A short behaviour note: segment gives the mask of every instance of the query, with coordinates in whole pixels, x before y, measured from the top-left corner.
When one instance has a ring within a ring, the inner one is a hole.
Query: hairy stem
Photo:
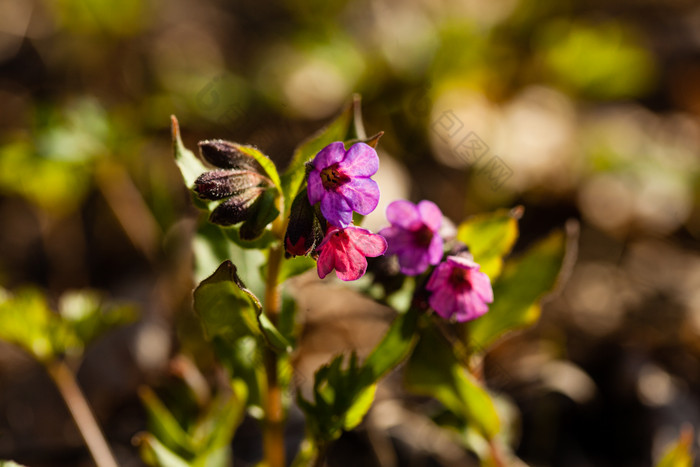
[[[98,467],[117,467],[118,465],[88,404],[88,403],[78,385],[72,372],[62,360],[55,360],[46,365],[47,371],[55,383],[69,410],[95,462]]]
[[[282,402],[282,390],[278,376],[278,357],[272,349],[265,347],[264,352],[264,360],[267,379],[267,391],[265,405],[265,420],[263,436],[264,456],[267,467],[285,467],[284,417],[284,412]],[[276,326],[281,308],[281,296],[278,281],[279,271],[283,255],[283,246],[279,244],[272,247],[269,252],[268,263],[268,273],[266,279],[264,310],[271,322]]]

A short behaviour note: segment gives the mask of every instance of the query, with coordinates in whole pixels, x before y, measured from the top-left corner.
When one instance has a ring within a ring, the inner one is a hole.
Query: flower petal
[[[448,284],[449,277],[452,271],[452,266],[445,262],[438,265],[433,272],[426,286],[426,289],[433,292],[437,292],[444,288],[448,288],[448,292],[452,292]]]
[[[385,254],[388,255],[399,254],[403,251],[409,249],[414,248],[414,243],[413,236],[410,231],[396,227],[392,226],[381,229],[378,234],[382,236],[387,240],[388,246],[387,250]]]
[[[321,212],[326,220],[332,225],[339,227],[346,227],[350,225],[352,221],[352,209],[348,204],[344,197],[334,192],[327,192],[321,201]]]
[[[407,275],[414,276],[423,273],[429,266],[428,256],[424,250],[416,249],[415,248],[406,250],[398,254],[399,263],[401,272]]]
[[[365,143],[356,143],[349,149],[340,165],[340,167],[345,174],[351,177],[369,177],[373,175],[378,171],[379,161],[376,151],[370,146]]]
[[[447,291],[441,291],[432,294],[429,298],[429,303],[432,309],[442,317],[448,319],[452,316],[457,306],[456,303],[455,296]]]
[[[343,142],[333,142],[321,150],[315,157],[313,161],[313,164],[316,169],[320,171],[332,165],[341,161],[345,156],[345,148]]]
[[[423,200],[418,203],[417,208],[424,224],[428,226],[433,232],[438,232],[442,223],[442,215],[441,211],[437,205],[431,201],[427,200]]]
[[[351,281],[356,280],[363,276],[366,271],[367,263],[365,256],[348,241],[346,238],[343,242],[343,249],[338,249],[336,255],[335,267],[338,278],[344,281]]]
[[[369,257],[375,257],[383,255],[387,248],[387,241],[380,235],[372,233],[368,230],[356,227],[348,227],[345,231],[349,240],[356,249],[363,255]]]
[[[376,207],[379,201],[380,193],[377,183],[373,180],[366,178],[356,178],[337,188],[337,192],[343,196],[352,210],[364,215],[371,213]]]
[[[475,293],[465,293],[457,296],[456,304],[457,306],[454,315],[456,321],[461,322],[469,321],[478,318],[487,312],[488,308],[479,298]]]
[[[415,205],[409,201],[405,200],[398,200],[392,202],[387,208],[386,215],[387,219],[392,225],[404,228],[410,230],[414,230],[420,227],[421,223],[420,215]]]
[[[493,292],[490,280],[487,274],[483,273],[484,272],[473,270],[475,271],[471,271],[470,277],[472,286],[472,290],[480,297],[483,302],[489,303],[493,302]]]
[[[427,253],[429,264],[434,265],[438,264],[441,260],[443,255],[443,240],[438,234],[434,235],[428,248]]]
[[[320,171],[314,169],[309,173],[307,181],[307,192],[309,201],[311,205],[313,205],[322,200],[326,192],[325,188],[323,186]]]
[[[335,265],[335,251],[331,248],[323,248],[318,258],[317,263],[317,270],[319,278],[323,279],[326,275],[332,271]]]

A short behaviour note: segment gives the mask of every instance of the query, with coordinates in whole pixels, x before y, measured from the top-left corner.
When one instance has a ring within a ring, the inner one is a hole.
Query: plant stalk
[[[284,411],[282,403],[282,389],[279,382],[278,371],[278,361],[277,354],[270,348],[266,346],[264,350],[264,361],[267,380],[267,391],[265,405],[265,421],[263,429],[263,446],[265,463],[266,467],[284,467],[286,463],[285,456],[284,425]],[[272,247],[269,251],[264,307],[264,311],[273,324],[277,326],[281,305],[281,296],[278,282],[279,272],[283,255],[283,246],[281,243]]]
[[[63,360],[53,360],[46,365],[47,371],[55,383],[71,414],[87,446],[90,453],[98,467],[118,467],[117,462],[107,443],[101,430],[72,372]]]

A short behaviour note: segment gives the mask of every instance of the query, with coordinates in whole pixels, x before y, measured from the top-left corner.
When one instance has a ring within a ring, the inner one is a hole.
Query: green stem
[[[78,385],[72,372],[62,360],[55,360],[46,365],[47,371],[55,383],[69,410],[95,462],[98,467],[117,467],[118,465],[81,390]]]
[[[266,467],[284,467],[286,463],[285,458],[284,427],[284,411],[282,401],[282,388],[279,381],[278,368],[278,355],[268,346],[264,347],[264,362],[267,380],[267,385],[265,405],[265,421],[263,429],[263,448]],[[264,306],[264,311],[272,323],[276,326],[281,309],[281,296],[278,280],[284,250],[283,241],[286,222],[279,218],[273,223],[273,231],[281,241],[269,250]]]

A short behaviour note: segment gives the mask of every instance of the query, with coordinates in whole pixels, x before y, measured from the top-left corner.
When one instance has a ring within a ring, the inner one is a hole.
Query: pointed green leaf
[[[365,384],[372,384],[376,382],[383,376],[403,361],[408,355],[417,341],[417,324],[419,311],[412,307],[409,311],[396,317],[394,321],[382,340],[367,358],[363,364],[362,381]]]
[[[463,368],[459,364],[448,342],[431,326],[421,332],[420,338],[406,366],[405,375],[406,386],[411,392],[434,397],[469,426],[473,427],[488,440],[492,438],[500,431],[500,422],[493,402],[484,388]]]
[[[181,138],[178,120],[173,114],[171,120],[172,141],[175,160],[179,168],[188,190],[192,188],[196,179],[202,174],[210,170],[203,163],[195,154],[184,146]]]
[[[539,303],[543,296],[554,288],[565,258],[566,246],[566,238],[564,232],[556,231],[548,237],[534,245],[519,258],[507,262],[499,279],[493,284],[494,300],[487,313],[478,319],[468,323],[469,336],[471,343],[484,349],[505,332],[529,325],[536,321],[540,313]]]
[[[153,435],[147,434],[138,438],[142,458],[150,465],[158,467],[191,467],[191,464],[175,453],[173,452],[160,442]]]
[[[474,216],[460,224],[457,235],[457,239],[467,245],[476,262],[481,266],[481,271],[487,274],[493,282],[501,272],[504,256],[510,252],[518,236],[518,220],[522,215],[522,206],[511,210],[502,209],[492,213]]]
[[[343,428],[346,430],[351,430],[360,424],[372,405],[376,391],[376,384],[373,384],[361,391],[356,397],[354,402],[348,410],[344,419],[344,423]]]
[[[166,447],[179,455],[193,452],[193,445],[188,434],[173,415],[150,388],[144,387],[139,390],[139,396],[146,410],[148,417],[149,429],[155,438]]]
[[[208,338],[219,336],[232,343],[245,335],[260,336],[261,332],[258,327],[255,307],[259,307],[259,300],[251,293],[246,293],[237,285],[236,280],[240,281],[237,276],[235,267],[232,262],[227,260],[223,262],[215,272],[208,278],[201,282],[194,292],[194,307],[201,320]]]

